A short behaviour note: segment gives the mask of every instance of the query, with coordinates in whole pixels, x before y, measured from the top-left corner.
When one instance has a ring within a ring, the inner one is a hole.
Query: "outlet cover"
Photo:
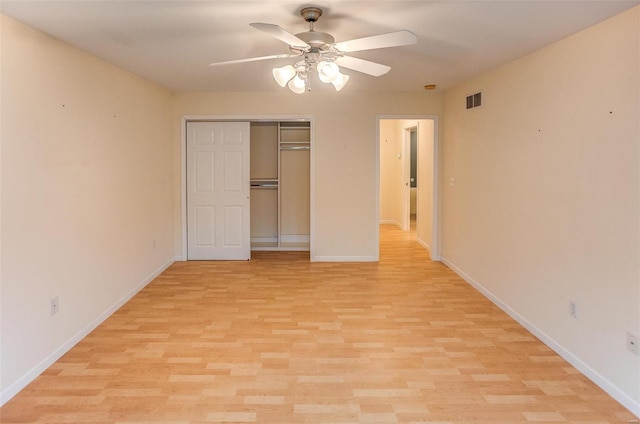
[[[579,317],[578,312],[578,307],[576,302],[572,301],[570,301],[569,304],[569,313],[572,317],[577,319]]]

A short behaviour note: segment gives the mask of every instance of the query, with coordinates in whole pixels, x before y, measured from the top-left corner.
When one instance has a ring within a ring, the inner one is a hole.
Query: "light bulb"
[[[330,83],[339,75],[340,71],[338,65],[333,62],[320,61],[317,66],[318,75],[320,80],[325,83]]]
[[[341,74],[343,73],[338,73],[338,74],[331,82],[334,86],[336,90],[336,91],[340,91],[347,83],[349,80],[349,75]]]
[[[301,94],[305,92],[306,86],[306,84],[305,79],[301,78],[299,74],[298,74],[288,82],[288,86],[291,91],[297,94]]]
[[[287,84],[296,74],[294,67],[290,65],[287,65],[280,68],[273,68],[273,74],[274,78],[281,87],[285,87]]]

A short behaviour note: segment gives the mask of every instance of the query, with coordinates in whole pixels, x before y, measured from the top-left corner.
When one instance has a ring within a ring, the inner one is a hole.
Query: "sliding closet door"
[[[211,260],[215,259],[234,260],[250,260],[249,171],[249,138],[250,128],[248,122],[188,122],[187,127],[187,249],[187,259],[192,260]]]

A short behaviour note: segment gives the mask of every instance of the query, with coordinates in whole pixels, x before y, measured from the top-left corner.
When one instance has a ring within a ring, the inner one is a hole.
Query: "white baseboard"
[[[147,285],[177,260],[177,258],[172,258],[156,270],[122,297],[113,305],[93,320],[77,333],[50,354],[34,367],[0,393],[0,406],[3,405],[17,394],[85,337]]]
[[[375,262],[379,260],[374,256],[314,256],[310,258],[310,262]]]
[[[596,384],[612,397],[633,413],[640,418],[640,401],[633,399],[621,390],[607,379],[576,356],[570,351],[514,310],[483,286],[468,275],[449,260],[442,255],[441,261],[472,286],[476,289],[507,314],[525,328],[533,334],[545,344]]]
[[[396,226],[400,228],[403,226],[398,222],[395,220],[381,220],[380,219],[379,224],[391,224]]]
[[[431,250],[430,245],[423,241],[424,240],[418,239],[417,240],[418,244],[419,244],[423,247],[430,252]]]

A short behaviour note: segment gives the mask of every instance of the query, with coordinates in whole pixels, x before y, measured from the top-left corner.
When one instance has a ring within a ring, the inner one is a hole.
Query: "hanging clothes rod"
[[[250,183],[250,187],[253,188],[278,188],[278,183],[277,181],[269,180],[261,180],[263,181],[257,180],[252,180]]]
[[[281,146],[280,148],[281,152],[283,150],[310,150],[310,146]]]

